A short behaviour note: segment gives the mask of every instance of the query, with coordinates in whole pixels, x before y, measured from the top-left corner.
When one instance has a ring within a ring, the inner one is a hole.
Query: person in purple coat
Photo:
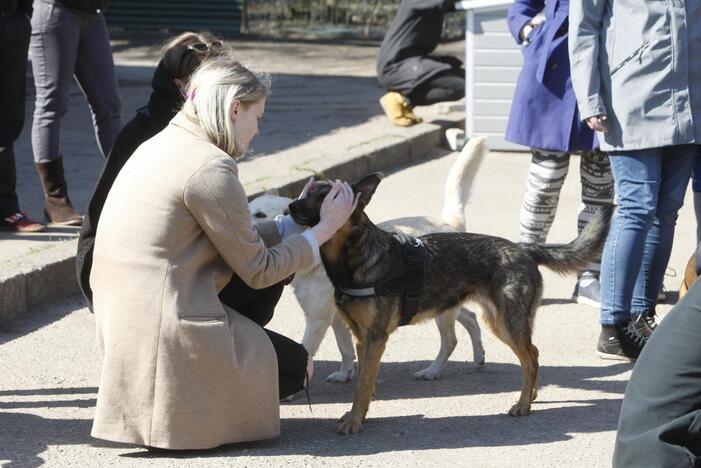
[[[582,230],[592,216],[600,207],[612,204],[614,183],[607,154],[600,152],[595,134],[580,118],[575,95],[571,85],[568,52],[568,0],[548,1],[546,7],[545,0],[515,0],[508,11],[508,26],[517,43],[522,46],[523,66],[518,79],[512,103],[505,139],[531,148],[532,158],[520,215],[520,242],[544,243],[556,214],[560,192],[568,171],[571,153],[579,153],[582,203],[578,215],[578,231]],[[599,264],[593,264],[580,274],[573,295],[573,300],[595,307],[600,307]],[[545,17],[537,16],[544,11]]]

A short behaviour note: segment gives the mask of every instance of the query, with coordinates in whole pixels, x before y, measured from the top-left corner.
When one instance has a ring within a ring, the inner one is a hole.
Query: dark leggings
[[[441,73],[422,83],[407,96],[412,106],[422,106],[434,104],[439,102],[454,101],[458,100],[464,97],[465,93],[465,71],[461,68],[456,68]]]
[[[263,327],[273,318],[274,309],[280,298],[283,290],[283,283],[278,283],[265,289],[254,289],[245,284],[235,273],[231,280],[219,295],[219,299],[226,305]],[[273,345],[277,356],[278,364],[280,399],[298,392],[303,389],[308,357],[308,353],[302,345],[284,336],[264,328]]]

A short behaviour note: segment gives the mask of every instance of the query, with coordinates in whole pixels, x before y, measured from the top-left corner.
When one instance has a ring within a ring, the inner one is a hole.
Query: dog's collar
[[[402,296],[402,312],[399,325],[408,325],[419,309],[419,301],[423,286],[425,269],[425,245],[421,239],[400,233],[393,233],[394,237],[399,241],[402,247],[403,268],[400,273],[369,286],[358,288],[336,288],[336,300],[339,305],[346,303],[356,298],[379,296]]]

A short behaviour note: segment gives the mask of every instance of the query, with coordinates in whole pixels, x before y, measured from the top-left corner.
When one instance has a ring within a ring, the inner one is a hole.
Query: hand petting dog
[[[330,182],[331,188],[328,194],[325,198],[320,210],[320,222],[311,228],[312,231],[320,247],[327,241],[343,226],[357,207],[359,196],[355,195],[350,185],[337,179]],[[314,182],[312,177],[307,191],[313,188]]]

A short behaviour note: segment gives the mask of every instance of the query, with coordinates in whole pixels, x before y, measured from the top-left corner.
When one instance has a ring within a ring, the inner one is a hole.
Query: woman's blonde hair
[[[161,61],[173,78],[184,80],[188,79],[191,75],[202,62],[209,58],[217,55],[222,52],[222,42],[211,33],[207,31],[196,32],[185,32],[177,36],[168,39],[162,48],[162,57]],[[192,45],[197,43],[204,44],[209,47],[202,51],[191,48]]]
[[[224,151],[235,159],[242,157],[246,151],[236,141],[231,113],[232,103],[236,100],[240,101],[242,105],[247,105],[257,101],[269,95],[271,87],[271,79],[268,73],[253,72],[235,60],[230,54],[226,53],[206,61],[193,75],[189,83],[186,101],[182,111],[192,120],[200,125],[212,143]]]

